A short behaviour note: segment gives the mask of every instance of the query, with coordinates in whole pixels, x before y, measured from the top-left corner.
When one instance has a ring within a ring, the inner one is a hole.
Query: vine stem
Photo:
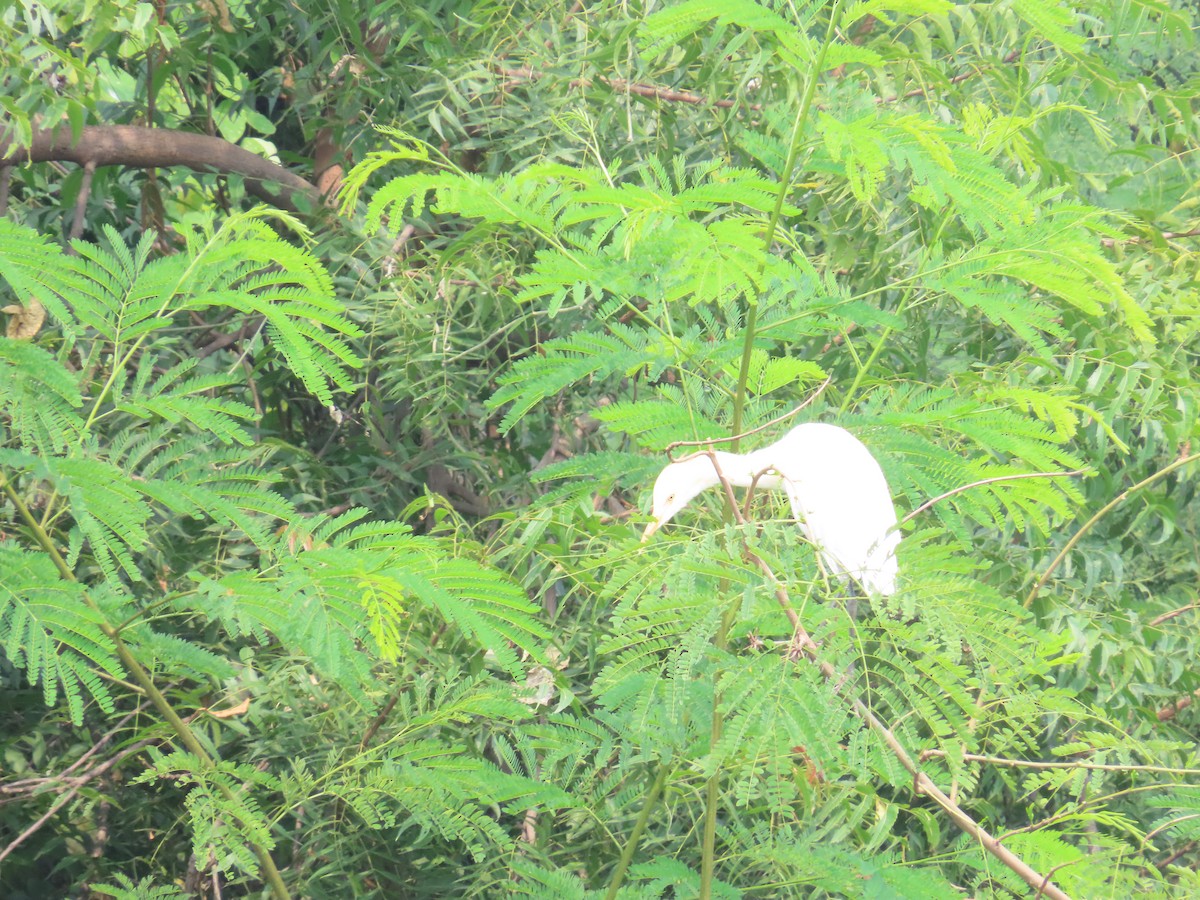
[[[1159,480],[1168,474],[1200,458],[1199,452],[1182,457],[1124,491],[1094,514],[1070,539],[1049,565],[1035,584],[1023,603],[1023,607],[1028,609],[1042,588],[1046,584],[1053,573],[1088,531],[1117,506],[1129,497]]]
[[[169,724],[185,747],[209,769],[216,769],[216,763],[192,730],[157,687],[146,670],[135,657],[121,637],[119,630],[111,625],[105,616],[101,623],[101,631],[112,641],[118,657],[150,701]],[[32,531],[36,541],[48,554],[62,577],[69,582],[78,583],[74,573],[54,544],[51,538],[16,492],[10,480],[0,471],[0,488]],[[259,862],[263,878],[269,885],[276,900],[290,900],[291,896],[268,850],[256,842],[249,842]],[[232,790],[218,780],[215,785],[223,797],[231,803],[237,799]],[[84,602],[89,608],[103,616],[103,612],[85,589],[82,595]]]
[[[765,271],[767,258],[771,252],[786,197],[790,192],[805,125],[811,112],[817,84],[823,71],[828,50],[833,41],[840,16],[843,0],[835,0],[831,8],[829,22],[795,119],[781,178],[780,188],[766,230],[763,253],[759,268],[760,278]],[[731,429],[735,435],[742,433],[746,388],[757,325],[758,297],[748,293],[744,344],[735,394]],[[732,449],[738,449],[736,440]]]

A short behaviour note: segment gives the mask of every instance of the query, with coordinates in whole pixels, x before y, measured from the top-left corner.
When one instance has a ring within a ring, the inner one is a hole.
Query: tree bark
[[[285,168],[220,138],[176,130],[127,125],[84,126],[79,142],[73,142],[70,128],[35,129],[30,147],[17,146],[10,135],[0,135],[0,166],[58,161],[90,166],[124,165],[139,168],[182,166],[200,172],[216,172],[241,175],[246,179],[247,188],[254,196],[281,208],[296,211],[297,195],[307,198],[313,206],[320,203],[320,195],[312,184]]]

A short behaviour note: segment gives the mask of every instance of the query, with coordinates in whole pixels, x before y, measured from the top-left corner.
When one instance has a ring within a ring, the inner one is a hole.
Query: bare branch
[[[1188,611],[1195,609],[1200,608],[1200,604],[1194,603],[1170,611],[1162,614],[1156,617],[1148,623],[1148,627],[1155,627]]]
[[[954,488],[927,501],[919,506],[902,519],[895,527],[902,526],[919,514],[940,501],[973,488],[995,483],[1025,479],[1038,478],[1072,477],[1084,474],[1088,470],[1080,469],[1066,472],[1048,472],[1024,473],[987,478]]]
[[[285,168],[220,138],[175,130],[126,125],[84,126],[79,142],[73,142],[70,129],[35,129],[30,147],[19,146],[10,135],[0,133],[0,166],[47,162],[70,162],[93,167],[120,165],[142,168],[182,166],[200,172],[216,172],[241,175],[246,178],[247,189],[258,198],[294,212],[297,195],[305,197],[315,206],[320,203],[319,194],[309,182]]]
[[[850,697],[849,701],[856,716],[880,737],[903,767],[914,777],[914,790],[929,797],[946,812],[959,828],[968,834],[997,859],[1015,873],[1038,894],[1057,900],[1070,900],[1069,896],[1005,846],[985,829],[933,782],[910,756],[894,733],[858,697]],[[743,552],[760,570],[773,587],[777,600],[795,630],[791,648],[796,657],[803,655],[816,665],[826,680],[838,685],[840,677],[833,665],[818,655],[819,647],[807,632],[793,608],[786,588],[766,562],[742,539]],[[721,470],[714,452],[706,451],[717,473],[728,503],[737,522],[744,525],[746,521],[739,508],[730,483]]]
[[[617,78],[599,76],[595,79],[577,78],[570,80],[569,87],[588,87],[597,82],[605,85],[617,91],[670,102],[679,102],[697,105],[709,105],[719,108],[731,108],[739,104],[735,101],[727,99],[710,100],[704,96],[690,92],[658,87]],[[544,77],[544,73],[524,66],[519,68],[496,68],[498,73],[513,81],[536,81]],[[746,107],[756,111],[762,107],[756,104]]]
[[[736,442],[743,438],[760,432],[776,424],[794,416],[815,401],[831,383],[831,377],[825,380],[812,395],[790,411],[755,428],[733,436],[695,441],[678,441],[670,443],[665,449],[669,459],[673,462],[677,461],[671,455],[671,451],[680,447],[702,447],[717,444]]]
[[[1030,761],[962,753],[961,760],[984,763],[1006,767],[1023,768],[1038,770],[1065,769],[1080,769],[1092,771],[1125,772],[1145,772],[1191,776],[1200,775],[1200,769],[1169,767],[1149,765],[1107,764],[1091,763],[1084,761]],[[921,759],[946,757],[946,752],[938,749],[930,749],[922,752]]]

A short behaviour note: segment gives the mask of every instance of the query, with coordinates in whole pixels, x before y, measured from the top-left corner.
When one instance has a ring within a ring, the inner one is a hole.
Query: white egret
[[[746,454],[712,451],[714,459],[705,452],[666,466],[657,478],[653,493],[652,520],[641,537],[644,542],[703,490],[721,484],[717,469],[734,486],[785,490],[800,528],[819,551],[822,560],[840,580],[853,579],[869,594],[888,595],[895,593],[898,568],[895,553],[901,538],[890,491],[879,464],[864,445],[846,429],[818,422],[798,425],[776,443]]]

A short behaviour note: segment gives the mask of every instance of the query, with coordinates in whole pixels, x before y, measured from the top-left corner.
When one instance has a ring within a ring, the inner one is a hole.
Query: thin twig
[[[894,95],[887,97],[880,97],[875,99],[876,105],[890,104],[902,99],[909,99],[927,95],[929,89],[923,88],[917,88],[908,91],[903,94]],[[947,81],[947,85],[956,85],[980,74],[982,67],[955,75]],[[1020,55],[1020,50],[1013,50],[1002,59],[1005,64],[1009,64],[1015,61]]]
[[[77,786],[92,777],[92,773],[74,777],[70,774],[99,752],[114,736],[127,725],[130,720],[144,712],[149,706],[148,701],[142,703],[120,720],[73,763],[55,776],[22,779],[0,784],[0,794],[15,794],[22,793],[45,784],[56,782]]]
[[[252,316],[247,318],[240,327],[231,333],[224,332],[216,334],[211,341],[203,346],[196,348],[195,352],[196,358],[203,359],[216,352],[241,341],[257,333],[265,321],[265,316]]]
[[[1014,853],[1002,844],[938,787],[910,756],[894,733],[858,698],[850,696],[849,701],[856,716],[881,738],[904,768],[914,777],[914,791],[927,796],[945,811],[958,827],[968,834],[1037,892],[1055,900],[1070,900],[1069,896]],[[744,552],[757,566],[773,587],[778,602],[795,629],[792,646],[814,663],[827,681],[837,683],[838,674],[834,666],[818,656],[818,646],[803,626],[793,608],[786,588],[766,562],[751,549],[744,538],[742,542]],[[708,451],[730,507],[739,524],[744,524],[730,483],[721,470],[714,452]]]
[[[1049,896],[1050,879],[1054,873],[1065,867],[1078,864],[1083,861],[1080,859],[1072,859],[1059,864],[1051,868],[1044,877],[1042,882],[1037,888],[1034,895],[1035,900],[1036,900],[1044,895]]]
[[[1200,236],[1200,229],[1195,229],[1183,232],[1162,232],[1155,236],[1144,237],[1134,236],[1122,239],[1104,238],[1100,241],[1103,246],[1110,247],[1116,246],[1120,244],[1127,245],[1141,243],[1149,241],[1156,237],[1164,240],[1168,240]]]
[[[677,462],[671,455],[673,450],[680,447],[703,447],[715,444],[732,443],[765,430],[778,423],[795,416],[818,398],[831,383],[831,376],[821,384],[814,393],[799,405],[788,412],[753,429],[729,437],[708,439],[696,441],[678,441],[668,444],[665,451],[672,462]]]
[[[1030,761],[971,754],[962,754],[960,758],[966,761],[985,763],[1000,766],[1041,770],[1058,769],[1079,769],[1093,771],[1124,772],[1148,772],[1162,774],[1187,775],[1200,775],[1200,769],[1192,768],[1181,768],[1147,765],[1100,764],[1081,761]],[[945,757],[947,752],[939,749],[930,749],[922,752],[920,759]]]
[[[729,109],[741,106],[752,111],[760,111],[763,104],[749,104],[726,98],[711,100],[704,96],[690,91],[672,89],[616,78],[598,76],[594,79],[578,77],[570,80],[569,88],[586,88],[597,82],[605,85],[613,90],[659,100],[709,106],[722,109]],[[545,77],[546,73],[526,66],[516,68],[496,67],[496,73],[516,82],[525,81],[533,82]],[[925,96],[929,90],[925,88],[915,88],[904,93],[875,99],[876,104],[881,105],[894,103],[900,100]],[[954,76],[946,84],[955,85],[980,75],[984,67],[978,67]],[[1007,64],[1019,57],[1019,51],[1013,51],[1002,60]]]
[[[1164,871],[1178,859],[1194,850],[1197,843],[1196,841],[1188,841],[1180,848],[1161,861],[1155,864],[1156,868],[1160,871]]]
[[[1188,611],[1200,608],[1200,604],[1193,603],[1170,611],[1157,616],[1149,622],[1147,627],[1155,627]]]
[[[127,757],[149,746],[159,743],[159,739],[145,739],[123,749],[112,757],[102,762],[81,776],[73,776],[70,780],[71,786],[69,790],[56,799],[45,813],[18,835],[6,846],[0,850],[0,863],[4,860],[30,837],[38,831],[64,806],[76,796],[89,780],[108,771]]]
[[[595,81],[605,85],[616,91],[629,93],[653,99],[697,105],[709,105],[719,108],[731,108],[738,105],[736,101],[725,99],[710,100],[702,95],[687,91],[682,91],[602,76],[598,76],[595,80],[584,78],[575,78],[568,83],[571,88],[590,87]],[[546,74],[523,65],[519,68],[511,68],[497,67],[497,73],[515,81],[538,81]],[[752,110],[759,110],[762,106],[756,104],[747,106]]]
[[[1141,843],[1143,847],[1149,844],[1150,840],[1157,835],[1184,822],[1190,821],[1200,818],[1200,813],[1195,813],[1175,817],[1163,823],[1156,828],[1150,831],[1142,838]]]
[[[1114,508],[1130,496],[1177,469],[1200,458],[1200,453],[1194,453],[1180,458],[1162,469],[1127,489],[1103,507],[1094,515],[1076,532],[1053,560],[1033,587],[1023,603],[1024,608],[1029,609],[1037,595],[1056,569],[1087,532]]]
[[[366,750],[377,731],[384,724],[401,697],[401,692],[397,690],[389,699],[367,728],[361,739],[359,748],[360,752]]]
[[[927,501],[912,511],[897,523],[896,528],[902,526],[919,514],[940,501],[973,488],[990,484],[1023,479],[1042,478],[1071,477],[1086,474],[1086,468],[1065,472],[1047,472],[1025,473],[993,477],[973,482],[953,489],[937,496]]]

